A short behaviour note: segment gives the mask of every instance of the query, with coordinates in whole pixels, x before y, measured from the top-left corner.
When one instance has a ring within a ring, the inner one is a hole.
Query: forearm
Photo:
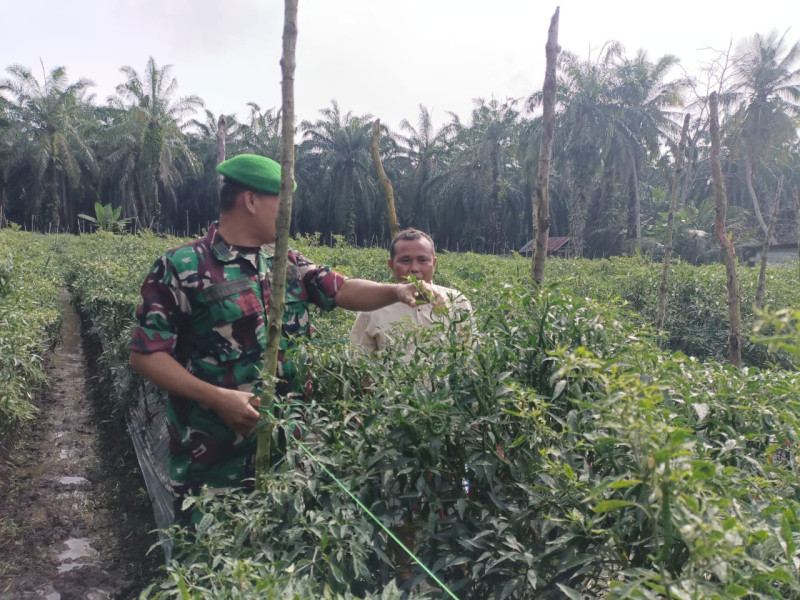
[[[229,428],[244,436],[248,435],[259,419],[259,414],[255,407],[260,406],[260,398],[255,397],[252,393],[219,387],[201,380],[190,373],[168,353],[160,352],[149,354],[130,352],[130,365],[135,371],[159,387],[171,394],[194,400],[204,407],[215,412]]]
[[[157,352],[149,354],[131,351],[129,361],[133,370],[160,388],[173,395],[193,400],[207,408],[213,409],[215,402],[219,396],[219,388],[196,377],[190,373],[167,352]]]
[[[337,293],[335,297],[336,306],[349,310],[360,311],[372,311],[397,302],[405,301],[402,291],[405,286],[404,284],[383,284],[363,279],[348,279]]]

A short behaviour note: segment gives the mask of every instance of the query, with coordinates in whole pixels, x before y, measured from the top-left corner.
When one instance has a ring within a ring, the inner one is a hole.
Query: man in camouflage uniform
[[[266,344],[266,328],[280,184],[280,165],[268,158],[245,154],[229,159],[216,167],[225,178],[220,196],[220,218],[201,239],[173,249],[157,259],[142,287],[142,302],[137,310],[138,326],[131,337],[130,362],[133,369],[169,393],[167,415],[170,449],[169,472],[175,498],[176,514],[180,514],[182,500],[205,485],[213,489],[237,488],[254,475],[255,436],[250,434],[259,417],[261,371]],[[298,381],[296,365],[284,359],[293,337],[310,335],[309,302],[327,311],[337,306],[352,310],[373,310],[399,301],[413,306],[420,295],[414,284],[384,284],[358,279],[349,279],[324,266],[317,266],[296,252],[289,250],[283,330],[278,359],[278,394],[310,393],[309,381]]]

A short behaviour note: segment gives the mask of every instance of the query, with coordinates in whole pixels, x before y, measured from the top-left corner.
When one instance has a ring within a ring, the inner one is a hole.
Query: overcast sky
[[[746,3],[699,0],[674,0],[662,3],[642,1],[563,0],[559,3],[530,0],[299,0],[297,60],[295,91],[297,120],[314,119],[335,99],[343,111],[373,115],[395,129],[403,117],[416,124],[420,103],[431,109],[436,124],[446,121],[449,110],[468,120],[474,98],[519,98],[541,88],[544,75],[544,48],[550,17],[560,3],[559,45],[581,56],[595,55],[606,40],[620,40],[630,56],[643,47],[652,60],[667,53],[676,54],[689,72],[696,72],[700,62],[711,58],[709,48],[725,50],[731,41],[777,29],[793,42],[800,38],[800,0],[762,0]],[[0,69],[19,63],[41,74],[41,63],[46,70],[65,65],[71,82],[81,77],[94,81],[97,102],[103,102],[124,79],[119,67],[127,64],[142,73],[150,55],[159,66],[170,65],[178,83],[178,95],[198,94],[215,115],[222,113],[247,115],[246,103],[255,101],[262,109],[281,106],[279,60],[282,50],[283,0],[71,0],[0,0]]]

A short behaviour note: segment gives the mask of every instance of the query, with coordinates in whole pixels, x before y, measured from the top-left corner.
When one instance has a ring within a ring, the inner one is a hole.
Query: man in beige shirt
[[[381,351],[401,337],[412,327],[426,328],[438,323],[448,324],[455,319],[468,319],[471,312],[471,305],[465,296],[456,290],[431,284],[437,262],[433,242],[429,235],[416,229],[407,229],[400,232],[390,243],[390,256],[387,263],[397,283],[405,283],[412,274],[417,280],[426,282],[433,291],[427,298],[420,297],[419,303],[414,307],[398,302],[373,311],[359,312],[350,334],[350,340],[356,346],[368,351]],[[404,512],[402,517],[390,525],[393,531],[408,549],[414,550],[415,527],[413,519],[408,512]],[[390,538],[389,552],[396,565],[398,579],[401,584],[413,578],[410,559]],[[406,348],[405,357],[409,361],[414,348]]]
[[[438,322],[448,324],[453,318],[466,317],[471,313],[471,305],[468,299],[457,290],[432,284],[432,280],[437,262],[433,242],[429,235],[416,229],[407,229],[400,232],[392,241],[390,247],[390,257],[387,264],[398,283],[406,283],[410,274],[420,281],[425,281],[433,288],[435,296],[431,302],[422,302],[414,307],[398,302],[377,310],[358,313],[350,334],[350,340],[355,345],[369,351],[377,351],[385,349],[393,340],[393,330],[397,330],[400,335],[410,327],[429,327]]]

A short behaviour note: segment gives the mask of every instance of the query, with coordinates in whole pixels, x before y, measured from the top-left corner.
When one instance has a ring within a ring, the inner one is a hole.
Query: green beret
[[[257,191],[275,195],[279,194],[281,178],[281,165],[270,158],[252,154],[240,154],[216,165],[217,171],[226,178]],[[295,181],[294,186],[295,191],[297,186]]]

